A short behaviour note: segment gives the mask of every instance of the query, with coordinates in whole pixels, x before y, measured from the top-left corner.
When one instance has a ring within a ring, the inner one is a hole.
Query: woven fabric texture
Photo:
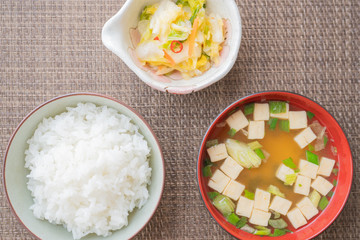
[[[114,97],[132,106],[149,122],[159,139],[164,153],[166,168],[166,182],[163,196],[159,207],[149,224],[134,239],[233,239],[211,217],[201,199],[196,182],[196,166],[198,149],[205,131],[214,118],[230,103],[248,94],[266,90],[284,90],[303,94],[319,102],[337,119],[347,135],[351,146],[354,160],[354,180],[349,199],[344,209],[332,225],[316,238],[319,239],[358,239],[360,235],[360,119],[360,82],[359,73],[360,5],[358,0],[236,0],[242,19],[243,36],[238,58],[234,67],[226,77],[217,83],[199,92],[182,96],[169,94],[153,90],[142,82],[122,61],[103,46],[101,40],[101,30],[104,23],[121,8],[126,0],[69,0],[9,1],[1,0],[0,7],[0,136],[1,163],[10,136],[23,117],[39,104],[56,96],[73,92],[96,92]],[[17,220],[10,211],[1,182],[0,203],[0,239],[6,240],[35,239]]]

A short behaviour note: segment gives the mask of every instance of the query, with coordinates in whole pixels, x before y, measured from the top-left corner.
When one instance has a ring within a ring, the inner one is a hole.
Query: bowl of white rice
[[[159,204],[164,186],[164,160],[158,140],[146,121],[129,106],[110,97],[92,93],[74,93],[55,98],[41,105],[28,114],[17,127],[10,140],[5,154],[3,176],[5,190],[11,209],[20,222],[35,236],[40,239],[62,240],[71,239],[128,239],[136,235],[150,220]]]

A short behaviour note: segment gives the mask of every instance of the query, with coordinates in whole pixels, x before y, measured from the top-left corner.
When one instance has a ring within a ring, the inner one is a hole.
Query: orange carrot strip
[[[165,58],[169,61],[172,66],[176,65],[176,64],[173,58],[164,50],[163,50]]]
[[[197,31],[199,26],[199,20],[197,16],[194,21],[192,31],[188,39],[189,43],[189,51],[188,53],[191,58],[192,56],[194,51],[196,35],[197,35]]]

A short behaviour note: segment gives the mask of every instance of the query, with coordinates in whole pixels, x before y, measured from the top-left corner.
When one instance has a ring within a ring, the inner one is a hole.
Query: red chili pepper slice
[[[155,40],[159,40],[158,36],[153,39]]]
[[[183,44],[179,41],[175,40],[171,42],[170,49],[175,53],[180,53],[183,49]]]

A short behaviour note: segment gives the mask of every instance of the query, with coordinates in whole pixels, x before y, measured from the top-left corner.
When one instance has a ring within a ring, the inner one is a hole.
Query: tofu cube
[[[216,162],[224,159],[228,157],[228,155],[226,147],[224,143],[220,144],[218,144],[214,146],[207,149],[207,152],[210,158],[211,162]]]
[[[236,214],[240,216],[244,216],[245,217],[250,218],[252,211],[253,211],[254,201],[242,196],[240,196],[237,206],[236,210]]]
[[[329,192],[333,187],[332,183],[331,183],[324,178],[320,176],[319,176],[312,182],[311,187],[313,188],[317,191],[324,196],[328,194]]]
[[[279,196],[275,196],[273,199],[269,208],[272,210],[277,212],[283,215],[286,215],[292,204],[292,202],[286,199]]]
[[[265,121],[269,120],[270,116],[269,111],[269,104],[267,103],[255,103],[254,106],[254,110],[253,119],[256,121]]]
[[[223,192],[223,194],[227,196],[235,201],[237,201],[241,195],[245,188],[246,187],[242,184],[234,180],[230,180],[230,181],[226,187],[225,188]]]
[[[263,139],[265,135],[265,122],[263,121],[250,121],[248,128],[248,139]]]
[[[221,170],[216,170],[210,179],[208,183],[208,186],[213,189],[220,193],[224,192],[223,191],[230,181],[230,178],[224,174]]]
[[[307,116],[306,111],[290,111],[289,114],[289,128],[292,129],[302,129],[307,127]]]
[[[317,175],[319,167],[319,166],[306,160],[301,159],[299,165],[300,172],[298,173],[301,175],[306,176],[310,178],[315,179]]]
[[[319,213],[318,209],[316,208],[308,197],[304,197],[301,201],[296,204],[296,205],[299,209],[303,215],[308,220],[309,220],[313,217]]]
[[[283,164],[281,164],[276,173],[276,177],[282,181],[285,182],[285,176],[289,174],[293,174],[295,173],[293,169],[290,168]]]
[[[261,226],[268,226],[268,222],[270,218],[271,214],[270,212],[266,212],[258,209],[253,209],[251,216],[249,220],[250,223]]]
[[[233,159],[229,156],[229,158],[228,156],[220,167],[221,170],[228,176],[233,179],[236,179],[239,175],[240,173],[244,168],[240,165]]]
[[[329,177],[335,164],[335,160],[324,157],[323,156],[320,160],[320,163],[319,168],[317,174]]]
[[[311,178],[305,176],[299,175],[298,174],[294,187],[294,192],[300,194],[307,196],[308,196],[310,192]]]
[[[257,188],[255,192],[254,204],[254,208],[257,209],[267,212],[269,207],[271,195],[270,193],[261,189]]]
[[[301,149],[305,148],[305,147],[317,138],[313,131],[312,131],[310,127],[307,127],[307,128],[300,132],[294,139]]]
[[[230,126],[229,127],[236,130],[236,132],[244,128],[249,125],[249,121],[248,120],[245,116],[241,110],[239,110],[237,111],[231,115],[226,119],[226,123]]]
[[[300,210],[296,207],[295,208],[288,212],[287,215],[288,218],[290,222],[293,226],[296,229],[306,224],[308,222],[302,214]]]

